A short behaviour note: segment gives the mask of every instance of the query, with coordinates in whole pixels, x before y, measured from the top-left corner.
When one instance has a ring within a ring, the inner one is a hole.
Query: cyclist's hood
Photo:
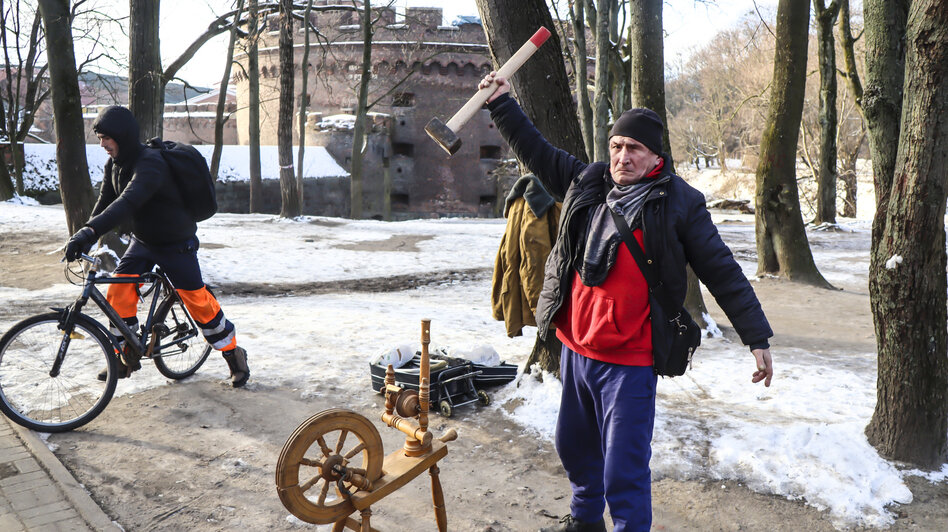
[[[139,124],[129,109],[118,105],[107,107],[101,110],[93,123],[93,131],[111,138],[118,144],[119,151],[118,158],[114,161],[120,165],[137,159],[144,147],[139,141],[140,129]]]

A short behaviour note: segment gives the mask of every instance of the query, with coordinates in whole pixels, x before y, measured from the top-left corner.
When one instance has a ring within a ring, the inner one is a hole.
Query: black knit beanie
[[[618,135],[635,139],[656,154],[661,155],[663,143],[663,125],[661,119],[654,111],[644,108],[635,108],[623,112],[614,124],[609,133],[609,138]]]

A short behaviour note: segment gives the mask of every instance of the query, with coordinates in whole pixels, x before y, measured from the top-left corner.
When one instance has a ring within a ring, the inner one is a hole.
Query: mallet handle
[[[497,70],[497,77],[503,77],[509,79],[537,50],[550,37],[550,31],[546,28],[541,26],[533,36],[512,56]],[[445,125],[455,133],[475,115],[497,88],[497,83],[496,82],[478,91]]]

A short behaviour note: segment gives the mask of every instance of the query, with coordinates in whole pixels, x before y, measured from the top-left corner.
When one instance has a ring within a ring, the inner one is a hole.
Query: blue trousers
[[[561,355],[561,376],[563,388],[555,438],[556,447],[572,488],[571,514],[582,521],[597,522],[601,519],[607,502],[614,525],[614,532],[649,531],[651,526],[651,479],[649,465],[655,410],[656,378],[652,367],[625,366],[606,363],[585,357],[564,346]]]
[[[181,243],[163,246],[147,245],[133,237],[130,244],[120,260],[114,273],[134,275],[140,274],[150,271],[157,264],[165,273],[176,289],[187,290],[197,290],[204,287],[200,268],[197,257],[199,242],[195,235]]]

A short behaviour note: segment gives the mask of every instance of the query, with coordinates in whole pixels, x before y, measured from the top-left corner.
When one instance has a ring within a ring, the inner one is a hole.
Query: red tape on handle
[[[540,47],[550,37],[551,33],[547,28],[541,26],[536,32],[529,40],[533,44],[537,47]]]

